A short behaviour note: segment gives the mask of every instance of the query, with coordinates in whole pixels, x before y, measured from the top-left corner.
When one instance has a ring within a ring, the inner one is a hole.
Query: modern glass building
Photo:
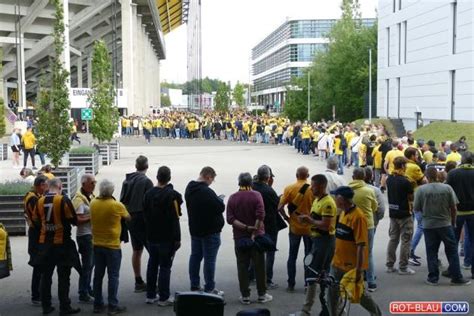
[[[325,49],[328,42],[327,35],[337,20],[335,19],[305,19],[301,20],[293,19],[289,19],[253,48],[251,56],[252,60],[252,78],[254,90],[252,96],[256,97],[257,103],[278,110],[284,106],[286,95],[286,90],[292,77],[302,75],[302,70],[310,65],[313,60],[314,56],[317,52]],[[375,19],[363,19],[362,23],[366,25],[372,25]]]

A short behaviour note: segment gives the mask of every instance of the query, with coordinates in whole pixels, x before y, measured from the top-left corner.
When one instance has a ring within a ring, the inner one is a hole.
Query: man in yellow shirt
[[[94,313],[100,313],[106,310],[102,294],[102,281],[107,268],[108,280],[108,310],[109,314],[117,314],[126,310],[126,308],[118,305],[117,292],[118,290],[120,266],[122,257],[120,244],[121,226],[121,219],[130,220],[131,218],[124,205],[113,198],[114,184],[108,180],[104,180],[100,183],[99,190],[99,196],[90,202],[90,216],[91,220],[94,249],[94,262],[95,262],[93,287],[94,289]]]
[[[300,223],[297,216],[304,215],[309,215],[314,200],[314,196],[311,190],[309,190],[310,185],[307,181],[309,174],[308,168],[304,167],[299,167],[296,172],[297,182],[286,187],[283,194],[280,199],[278,209],[280,213],[289,224],[290,228],[289,237],[289,255],[287,264],[288,274],[288,292],[294,292],[295,287],[296,269],[296,263],[301,239],[303,239],[305,256],[311,251],[310,226],[304,223]],[[285,205],[287,205],[290,217],[287,215],[284,209]],[[307,272],[305,268],[305,280],[307,277]]]
[[[309,147],[311,136],[311,128],[305,121],[305,123],[302,128],[302,132],[301,135],[303,143],[303,155],[308,155],[309,153]]]
[[[382,139],[380,137],[377,141],[377,145],[374,148],[372,152],[374,171],[374,184],[376,187],[380,187],[381,178],[382,164],[382,151],[380,151],[380,147],[382,143]]]
[[[387,153],[385,157],[385,161],[384,166],[385,170],[388,175],[391,175],[394,169],[394,166],[393,161],[398,157],[404,157],[403,151],[402,151],[398,148],[399,144],[399,140],[393,140],[392,143],[392,150]]]
[[[31,158],[32,168],[34,170],[38,169],[35,166],[35,154],[36,138],[32,131],[32,127],[28,127],[26,132],[23,136],[21,140],[23,144],[24,158],[24,168],[26,168],[27,164],[28,156],[32,157]]]
[[[311,215],[300,215],[299,220],[311,225],[312,247],[311,253],[313,254],[313,259],[310,265],[313,270],[319,273],[330,271],[330,264],[334,255],[335,243],[335,230],[337,210],[335,202],[331,196],[327,194],[327,186],[328,180],[324,175],[319,174],[312,177],[311,182],[311,190],[316,199],[313,204],[311,210]],[[302,315],[310,315],[312,307],[314,303],[316,294],[316,282],[309,282],[308,289],[306,295],[306,299],[302,309]],[[312,271],[310,277],[316,277]],[[322,293],[326,289],[321,286]]]
[[[459,165],[461,162],[462,157],[461,154],[458,153],[458,149],[456,145],[454,144],[452,144],[450,145],[451,153],[447,155],[446,162],[453,161],[457,163]]]

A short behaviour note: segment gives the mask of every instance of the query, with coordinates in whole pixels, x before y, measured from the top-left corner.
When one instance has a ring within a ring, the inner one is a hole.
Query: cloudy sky
[[[203,76],[233,82],[249,82],[250,52],[253,47],[275,29],[286,21],[287,17],[298,18],[340,18],[340,1],[336,0],[202,0],[202,65]],[[184,25],[165,36],[167,56],[166,60],[161,61],[161,81],[181,83],[186,81],[186,27]],[[363,17],[376,17],[377,0],[359,0]]]

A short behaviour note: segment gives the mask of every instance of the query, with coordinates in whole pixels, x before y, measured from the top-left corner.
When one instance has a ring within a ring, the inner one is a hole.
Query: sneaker
[[[386,270],[387,273],[394,273],[398,271],[395,267],[387,267]]]
[[[148,304],[153,304],[157,302],[158,301],[158,297],[154,297],[156,298],[146,298],[145,303]]]
[[[470,270],[471,269],[471,265],[469,265],[463,264],[462,266],[464,270]]]
[[[137,293],[145,292],[146,290],[146,283],[144,282],[142,283],[135,283],[135,288],[134,292]]]
[[[410,257],[416,259],[416,260],[420,260],[422,258],[418,256],[412,251],[410,253]]]
[[[157,304],[157,305],[161,307],[173,306],[174,304],[174,299],[171,297],[168,298],[168,299],[164,301],[160,301],[160,299]]]
[[[93,309],[93,313],[96,314],[100,314],[104,313],[106,308],[105,305],[95,305]]]
[[[116,315],[125,312],[127,310],[125,306],[118,306],[110,307],[109,305],[108,310],[108,315]]]
[[[279,285],[270,281],[270,282],[267,283],[267,289],[274,290],[272,289],[276,289],[280,286]]]
[[[425,284],[432,286],[438,286],[438,282],[436,281],[425,280]]]
[[[258,303],[265,303],[269,302],[273,300],[273,297],[269,294],[267,293],[262,296],[259,296],[258,299]]]
[[[33,299],[32,298],[31,303],[33,306],[37,306],[37,307],[41,306],[41,300],[36,299]]]
[[[193,292],[202,292],[205,290],[201,287],[191,287],[190,291],[191,290]]]
[[[446,271],[442,271],[441,275],[444,277],[449,278],[451,278],[451,274],[450,274],[449,270],[444,270]]]
[[[421,262],[417,259],[414,257],[410,257],[408,261],[409,264],[413,266],[421,266]]]
[[[372,284],[368,284],[368,291],[371,292],[375,292],[377,289],[377,285],[374,283],[370,283]]]
[[[250,297],[242,297],[242,295],[239,299],[240,303],[244,305],[249,305],[251,304]]]
[[[293,286],[289,286],[286,288],[286,292],[290,293],[294,293],[295,291],[295,287]]]
[[[460,279],[452,280],[451,281],[451,285],[460,286],[467,285],[471,284],[471,281],[467,279],[461,278]]]
[[[59,314],[60,316],[65,315],[71,315],[80,313],[81,309],[79,308],[75,308],[69,307],[69,308],[64,310],[60,310]]]
[[[52,306],[48,306],[50,307],[43,308],[43,310],[42,314],[44,315],[51,314],[54,310],[55,312],[55,308]]]
[[[220,296],[224,296],[225,293],[223,293],[225,292],[217,289],[213,289],[212,291],[206,291],[206,293],[212,294]]]
[[[398,272],[399,275],[413,275],[417,272],[415,270],[408,268],[404,268],[406,269],[400,269]]]
[[[89,303],[93,301],[93,298],[91,296],[87,295],[80,295],[79,298],[79,302],[82,303]]]
[[[38,168],[34,166],[33,165],[32,170],[38,170]]]

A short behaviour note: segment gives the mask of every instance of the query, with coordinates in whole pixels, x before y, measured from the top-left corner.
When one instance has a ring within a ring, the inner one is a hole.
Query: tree
[[[115,95],[112,79],[112,68],[108,50],[104,41],[95,41],[92,58],[92,90],[89,99],[93,113],[93,117],[90,123],[90,130],[92,135],[101,143],[105,141],[109,141],[113,138],[113,134],[117,131],[118,125],[119,115],[117,107],[114,105]]]
[[[244,107],[245,105],[244,92],[244,86],[238,82],[237,82],[234,88],[233,93],[232,95],[233,99],[239,107]]]
[[[68,83],[68,79],[69,73],[64,67],[61,57],[64,50],[64,37],[63,8],[62,1],[58,0],[54,0],[55,12],[55,16],[53,36],[54,56],[50,61],[52,71],[48,79],[43,77],[40,85],[38,113],[38,127],[37,134],[39,150],[49,156],[53,165],[57,168],[61,160],[65,153],[69,151],[70,145],[70,135],[72,126],[69,120],[69,111],[70,107]],[[48,87],[46,81],[50,84]]]
[[[307,75],[300,77],[293,77],[289,86],[287,86],[287,97],[283,112],[292,120],[302,120],[307,118],[307,80],[305,79]]]
[[[161,106],[164,107],[170,107],[171,105],[171,101],[169,96],[164,94],[161,94]]]
[[[230,94],[229,87],[223,82],[221,82],[218,87],[217,92],[215,98],[215,110],[219,111],[224,112],[228,111],[230,100]]]
[[[0,95],[0,137],[2,137],[6,132],[5,112],[5,109],[4,100]],[[0,48],[0,74],[2,74],[2,65],[3,53],[2,48]]]

